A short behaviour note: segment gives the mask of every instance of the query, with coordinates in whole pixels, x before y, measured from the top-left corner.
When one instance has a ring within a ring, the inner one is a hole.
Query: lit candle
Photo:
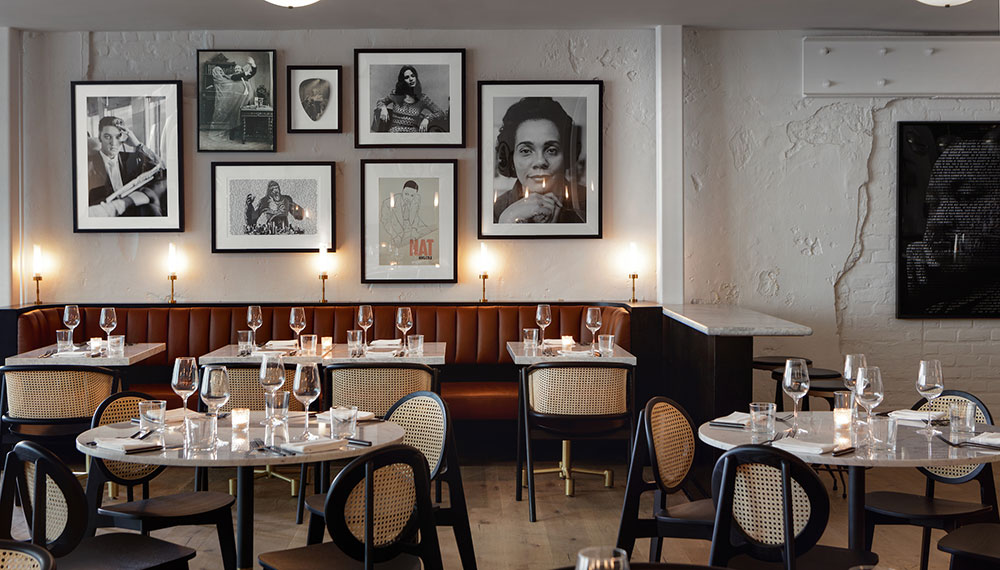
[[[836,408],[833,410],[834,418],[834,423],[836,428],[846,427],[850,425],[852,420],[852,410],[849,408]]]
[[[168,267],[168,276],[176,276],[177,272],[177,252],[175,244],[171,241],[168,246],[168,257],[167,261]]]
[[[480,262],[481,270],[481,274],[487,274],[489,269],[489,260],[487,248],[485,242],[481,242]]]
[[[34,276],[37,277],[41,276],[42,272],[42,253],[41,246],[37,244],[33,245],[33,268]]]
[[[629,242],[629,250],[627,258],[629,265],[629,274],[638,274],[639,257],[637,249],[637,244],[634,242]]]
[[[320,272],[319,276],[327,276],[329,268],[329,250],[325,243],[320,243],[318,250],[318,264]]]
[[[570,350],[575,343],[574,338],[570,335],[564,335],[561,337],[562,347],[563,350]]]
[[[99,337],[93,337],[89,339],[89,344],[91,353],[96,353],[100,352],[103,345],[103,339]]]
[[[239,430],[245,430],[249,428],[250,409],[236,408],[231,410],[231,417],[232,427],[234,431]]]
[[[321,344],[323,353],[328,352],[333,346],[333,340],[331,336],[323,336],[321,339]]]

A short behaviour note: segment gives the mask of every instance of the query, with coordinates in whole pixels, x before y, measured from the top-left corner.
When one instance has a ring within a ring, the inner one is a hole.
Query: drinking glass
[[[293,394],[303,405],[305,412],[305,427],[302,437],[305,441],[319,438],[310,432],[309,427],[309,417],[308,413],[310,404],[319,397],[321,383],[319,370],[316,364],[297,364],[296,369],[293,387]]]
[[[252,333],[248,330],[237,330],[238,348],[238,352],[237,356],[248,356],[252,354]]]
[[[124,335],[109,335],[108,340],[108,357],[124,357],[125,338]]]
[[[229,380],[228,371],[226,367],[221,365],[206,365],[203,369],[202,376],[200,396],[203,402],[208,409],[208,414],[214,416],[218,416],[218,410],[227,403],[230,397]]]
[[[867,417],[869,424],[869,446],[874,447],[874,439],[871,428],[872,410],[880,404],[884,397],[884,391],[883,384],[879,367],[867,367],[859,369],[855,390],[855,398],[859,405],[865,408]]]
[[[117,327],[117,320],[115,310],[112,306],[107,308],[102,308],[100,315],[99,327],[106,333],[110,341],[110,333]]]
[[[853,392],[856,384],[859,369],[867,367],[867,362],[864,354],[847,354],[845,358],[843,381],[845,388]],[[856,401],[852,403],[852,414],[856,415]]]
[[[397,309],[396,322],[396,328],[399,329],[402,334],[404,345],[402,348],[406,349],[405,342],[406,332],[413,326],[413,322],[411,309],[407,307],[401,307]]]
[[[72,332],[70,329],[58,329],[56,332],[56,337],[57,351],[60,353],[73,351]]]
[[[280,425],[287,425],[290,396],[288,391],[265,392],[265,413],[272,421],[267,424],[266,429]]]
[[[80,322],[80,313],[77,305],[66,305],[64,309],[63,318],[64,325],[70,330],[70,342],[72,342],[73,332]]]
[[[362,305],[359,307],[357,320],[359,325],[363,330],[363,347],[367,347],[367,330],[373,325],[373,313],[371,305]]]
[[[540,339],[544,342],[545,334],[545,329],[552,323],[551,307],[547,304],[539,304],[536,309],[536,323],[541,330]]]
[[[356,437],[356,431],[358,410],[356,406],[339,406],[330,408],[331,428],[331,437],[341,438]]]
[[[869,427],[870,443],[874,451],[895,451],[896,447],[897,432],[898,426],[896,418],[885,416],[875,416],[869,419]]]
[[[951,404],[949,412],[949,424],[952,433],[975,433],[976,415],[977,406],[969,401],[959,401]]]
[[[364,352],[363,332],[359,330],[351,330],[347,332],[347,341],[349,356],[352,357],[362,356]]]
[[[282,387],[285,381],[285,370],[282,357],[281,355],[269,355],[265,354],[262,359],[260,370],[259,380],[263,388],[267,394],[272,394]],[[273,424],[275,420],[271,415],[266,413],[261,425]]]
[[[289,320],[289,325],[295,334],[296,341],[299,338],[301,331],[305,329],[306,325],[305,312],[303,307],[295,307],[291,309]]]
[[[598,335],[598,354],[601,356],[608,357],[613,356],[614,352],[615,339],[615,335]]]
[[[804,359],[787,359],[782,384],[783,392],[793,399],[794,404],[793,415],[793,423],[790,429],[793,435],[808,433],[807,431],[798,427],[798,419],[801,399],[808,393],[810,383],[807,364]]]
[[[217,417],[197,414],[185,417],[185,426],[184,443],[186,451],[209,451],[215,449],[217,442]]]
[[[261,307],[259,306],[249,306],[247,314],[247,323],[253,333],[251,339],[251,346],[253,347],[257,346],[256,339],[256,332],[262,325],[263,321]]]
[[[586,313],[586,327],[591,333],[592,338],[591,343],[592,347],[596,345],[596,332],[602,327],[601,309],[598,307],[588,307]]]
[[[628,557],[624,550],[611,546],[593,546],[582,549],[578,553],[576,570],[629,570],[629,566]]]
[[[927,400],[927,408],[928,416],[926,428],[918,430],[916,432],[925,435],[929,438],[942,433],[938,430],[934,429],[932,425],[932,401],[939,396],[940,396],[944,388],[941,364],[939,360],[921,360],[919,367],[918,378],[916,382],[916,387],[919,394]]]
[[[161,433],[165,424],[165,420],[166,400],[145,400],[139,402],[138,406],[139,418],[140,421],[139,426],[140,430],[144,432]]]
[[[407,335],[407,347],[408,354],[416,356],[422,356],[424,348],[424,335]]]
[[[305,355],[316,355],[316,349],[318,337],[314,334],[306,334],[304,335],[299,335],[300,347],[300,354]]]
[[[540,343],[539,338],[539,330],[534,328],[524,328],[522,331],[522,340],[525,350],[530,350],[538,347]]]
[[[187,415],[187,404],[188,398],[198,390],[198,379],[196,358],[192,357],[179,357],[175,359],[171,381],[171,387],[176,394],[182,398],[185,418]]]
[[[768,435],[773,435],[775,431],[775,415],[776,405],[772,402],[754,402],[749,405],[750,413],[750,422],[751,432],[755,434]]]

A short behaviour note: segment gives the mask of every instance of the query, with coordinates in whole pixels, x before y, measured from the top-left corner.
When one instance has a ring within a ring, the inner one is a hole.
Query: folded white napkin
[[[561,339],[543,339],[543,345],[548,346],[560,346],[563,344],[562,343]]]
[[[896,410],[889,412],[889,416],[895,418],[900,425],[915,427],[921,427],[925,426],[928,415],[926,410]],[[947,415],[947,411],[932,411],[931,416],[932,420],[938,420],[943,418]]]
[[[49,356],[56,357],[87,357],[90,355],[89,351],[74,351],[70,352],[57,352]]]
[[[284,356],[288,354],[288,350],[253,350],[251,353],[252,356]]]
[[[1000,446],[1000,433],[996,432],[989,432],[987,433],[983,433],[974,437],[970,438],[969,441],[982,444],[991,445],[995,445]]]
[[[713,420],[715,422],[749,425],[750,419],[750,415],[746,412],[735,411],[730,414]]]
[[[386,359],[393,358],[395,354],[397,349],[385,350],[381,350],[371,349],[366,352],[364,356],[367,358],[380,359]]]
[[[368,421],[375,418],[373,417],[375,416],[374,412],[367,411],[363,411],[359,410],[357,413],[357,421]],[[317,414],[317,420],[325,422],[330,422],[330,411],[328,410],[321,413]]]
[[[297,349],[299,345],[298,340],[271,340],[265,344],[264,348],[271,349],[279,349],[290,350]]]
[[[321,438],[315,440],[292,442],[287,442],[280,445],[281,449],[295,453],[310,453],[328,451],[341,448],[346,444],[346,440],[342,439]]]
[[[592,350],[559,350],[558,354],[562,356],[579,357],[596,357]]]
[[[162,446],[158,443],[153,444],[147,441],[129,438],[95,438],[96,447],[122,452],[128,452],[146,448],[153,449]]]
[[[836,448],[836,443],[832,442],[825,443],[805,441],[791,438],[783,438],[772,443],[771,445],[794,454],[795,453],[809,454],[816,455],[831,452]]]
[[[377,340],[373,340],[370,344],[371,347],[394,347],[398,348],[401,347],[401,339],[381,339]]]

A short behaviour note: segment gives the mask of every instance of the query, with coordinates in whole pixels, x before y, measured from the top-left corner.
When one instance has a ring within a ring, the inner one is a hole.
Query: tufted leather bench
[[[423,334],[427,342],[437,341],[446,342],[446,363],[441,372],[441,392],[456,419],[512,419],[516,417],[517,384],[512,361],[506,350],[506,342],[519,340],[521,328],[535,327],[534,315],[536,305],[384,305],[373,305],[374,325],[369,331],[369,339],[399,338],[400,334],[393,324],[397,306],[409,306],[413,309],[414,327],[408,334]],[[114,334],[124,334],[127,342],[165,342],[167,350],[128,370],[130,388],[180,403],[169,388],[169,368],[176,357],[201,355],[235,342],[237,330],[246,330],[246,305],[220,306],[165,306],[115,307],[119,323]],[[19,315],[17,323],[17,351],[22,352],[53,343],[56,329],[62,328],[61,306],[28,311]],[[356,329],[356,305],[305,305],[307,328],[302,332],[334,337],[334,343],[346,343],[347,330]],[[546,330],[547,339],[569,334],[578,340],[589,340],[590,334],[585,325],[585,304],[552,304],[553,322]],[[291,339],[294,335],[288,326],[289,306],[262,306],[263,324],[257,332],[258,341]],[[630,348],[630,313],[624,307],[604,306],[600,334],[615,334],[617,342],[626,349]],[[81,322],[75,332],[75,342],[105,335],[98,325],[100,306],[81,306]]]

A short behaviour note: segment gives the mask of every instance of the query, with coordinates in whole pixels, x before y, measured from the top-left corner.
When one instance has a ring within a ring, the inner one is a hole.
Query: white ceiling
[[[947,32],[998,32],[998,0],[974,0],[968,4],[947,8],[930,7],[913,0],[322,0],[316,5],[291,10],[274,6],[261,0],[0,0],[0,26],[40,30],[146,31],[150,30],[399,28],[404,29],[510,29],[651,27],[658,24],[741,29],[819,29]]]

